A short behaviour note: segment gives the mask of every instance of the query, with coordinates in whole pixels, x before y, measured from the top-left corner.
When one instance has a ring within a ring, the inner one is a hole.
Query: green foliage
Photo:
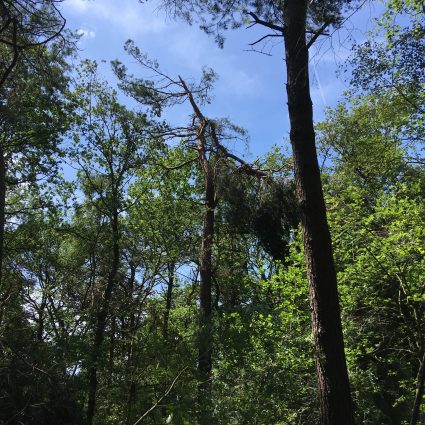
[[[329,115],[329,120],[320,126],[323,148],[333,159],[332,173],[328,177],[326,188],[329,220],[331,229],[341,297],[346,344],[346,351],[358,414],[358,421],[365,424],[386,423],[407,423],[413,402],[417,365],[423,355],[422,318],[424,306],[422,277],[424,273],[425,261],[423,246],[425,241],[424,224],[425,215],[423,191],[424,179],[423,172],[412,159],[411,135],[416,133],[416,128],[410,125],[410,108],[404,109],[398,96],[369,96],[360,100],[354,99],[351,109],[341,105]]]
[[[397,106],[402,109],[401,114],[397,111],[396,117],[408,113],[410,122],[409,127],[412,136],[414,127],[416,137],[412,140],[418,145],[417,149],[423,149],[423,127],[425,110],[423,106],[424,102],[425,72],[424,60],[425,54],[425,29],[423,24],[425,11],[421,1],[396,1],[388,1],[386,9],[378,23],[378,27],[370,40],[354,48],[354,53],[350,64],[354,67],[351,83],[354,87],[380,96],[384,93],[398,99]]]
[[[304,259],[300,241],[298,237],[292,243],[286,266],[278,262],[267,265],[260,260],[250,275],[245,277],[237,303],[222,304],[223,315],[220,333],[221,337],[215,390],[218,391],[218,416],[222,424],[257,423],[289,424],[300,420],[304,423],[314,423],[317,419],[314,414],[314,367],[312,357],[312,340],[310,336],[310,318],[308,312],[308,301],[306,277],[303,271]]]
[[[252,184],[241,176],[229,175],[223,178],[221,193],[224,204],[222,208],[225,220],[229,223],[232,228],[241,233],[250,234],[256,237],[266,252],[276,260],[284,260],[288,254],[288,247],[291,235],[291,230],[297,226],[299,221],[296,206],[293,183],[277,179],[256,183],[251,188],[247,185]]]
[[[199,0],[192,1],[184,0],[163,0],[162,4],[173,14],[185,20],[190,23],[197,22],[206,33],[213,35],[219,46],[223,48],[224,40],[223,32],[243,26],[252,24],[252,13],[268,24],[274,24],[281,27],[285,17],[286,1],[281,0],[277,1],[239,0],[235,1],[229,0],[219,2],[212,0],[205,1]],[[307,24],[312,29],[322,26],[325,22],[329,25],[339,27],[342,21],[343,14],[357,3],[356,0],[339,0],[335,1],[323,0],[321,1],[308,2],[308,11]]]
[[[421,320],[424,303],[421,279],[424,273],[424,237],[423,224],[425,216],[424,203],[418,188],[403,184],[396,185],[387,193],[383,192],[372,207],[364,200],[365,192],[353,185],[340,191],[337,198],[329,198],[330,218],[344,314],[348,348],[347,354],[359,409],[363,414],[363,423],[387,422],[390,418],[404,418],[408,417],[413,394],[416,364],[421,355],[422,337],[420,330],[424,325]]]
[[[131,110],[120,102],[121,94],[98,76],[96,63],[86,60],[75,73],[71,90],[68,79],[67,52],[54,45],[38,49],[31,66],[31,49],[1,89],[0,141],[7,163],[7,216],[4,279],[0,294],[0,423],[81,425],[85,421],[90,371],[95,348],[99,349],[96,365],[98,384],[95,425],[140,424],[195,425],[198,385],[199,260],[205,209],[204,178],[196,148],[196,120],[177,132],[181,139],[169,143],[173,128],[166,123],[155,121],[164,109],[182,102],[181,89],[161,93],[156,82],[128,75],[124,64],[113,63],[123,89],[141,103],[140,111]],[[339,286],[346,351],[358,424],[407,424],[411,415],[419,364],[425,352],[424,327],[425,299],[423,283],[425,272],[425,179],[422,156],[424,99],[422,2],[390,0],[378,31],[387,35],[383,42],[371,41],[357,48],[354,89],[362,89],[328,112],[326,120],[317,127],[324,163],[323,178]],[[212,259],[212,304],[213,364],[210,401],[214,411],[214,424],[311,425],[319,423],[305,261],[294,191],[292,164],[277,149],[255,163],[251,170],[263,172],[261,179],[234,158],[225,156],[209,133],[206,142],[209,165],[213,170],[216,188],[215,229]],[[271,22],[281,23],[285,4],[268,2],[171,2],[187,19],[199,15],[203,26],[222,16],[217,30],[218,42],[225,28],[244,24],[251,10]],[[338,27],[342,10],[355,2],[310,2],[308,27],[315,28],[326,20]],[[98,348],[93,345],[98,315],[104,303],[115,242],[118,246],[119,262],[106,312],[103,340]],[[191,86],[200,105],[209,102],[215,74],[206,69],[199,82]],[[209,121],[220,136],[245,139],[246,133],[227,119]],[[129,41],[126,50],[153,74],[160,69]],[[62,161],[67,161],[69,182],[61,176]],[[409,18],[404,26],[396,24],[400,13]]]

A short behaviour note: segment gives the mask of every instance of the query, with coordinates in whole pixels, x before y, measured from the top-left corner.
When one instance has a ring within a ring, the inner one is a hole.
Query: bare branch
[[[231,158],[240,164],[240,166],[237,170],[241,172],[261,178],[266,178],[270,176],[268,174],[260,170],[256,169],[245,161],[237,156],[231,153],[220,143],[215,130],[215,125],[211,122],[211,133],[214,143],[218,149],[222,151],[227,158]]]
[[[196,161],[199,158],[195,157],[181,163],[175,166],[171,166],[171,167],[161,164],[161,167],[165,168],[167,170],[175,170],[180,169],[187,165]]]
[[[268,34],[264,36],[252,43],[249,43],[250,46],[253,46],[270,37],[283,37],[283,34]]]
[[[306,46],[307,50],[311,47],[318,38],[319,36],[324,34],[325,29],[331,24],[331,20],[327,20],[318,31],[316,31],[309,41]]]
[[[258,24],[274,30],[279,32],[283,34],[285,30],[283,26],[281,26],[265,21],[261,19],[253,12],[245,12],[254,19],[251,26]]]
[[[187,366],[180,371],[174,379],[169,387],[163,395],[158,399],[156,403],[154,403],[137,421],[133,424],[135,425],[139,424],[142,419],[143,419],[158,406],[161,401],[169,394],[180,377],[187,369],[189,367]]]
[[[272,54],[258,50],[254,49],[244,49],[245,52],[251,52],[260,54],[265,55],[270,57],[274,56]]]

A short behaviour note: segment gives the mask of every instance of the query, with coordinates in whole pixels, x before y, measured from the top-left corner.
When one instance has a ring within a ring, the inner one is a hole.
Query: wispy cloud
[[[90,38],[95,38],[96,36],[96,35],[95,31],[81,28],[78,31],[77,29],[77,34],[83,37]]]
[[[96,20],[100,20],[105,29],[108,24],[111,29],[124,31],[128,35],[134,37],[141,34],[152,33],[157,33],[166,28],[166,23],[164,17],[159,14],[157,10],[147,4],[141,5],[133,0],[122,0],[118,1],[114,0],[68,0],[64,5],[64,9],[74,14],[83,15],[85,19]]]
[[[243,62],[240,57],[233,55],[226,54],[227,51],[218,49],[212,38],[201,32],[195,27],[185,27],[181,28],[175,28],[171,33],[173,40],[172,44],[166,47],[172,57],[175,63],[182,64],[194,76],[199,75],[201,69],[205,66],[210,67],[216,71],[219,77],[217,84],[217,90],[228,95],[241,96],[248,96],[253,93],[258,92],[261,83],[256,72],[252,70],[247,70]]]
[[[232,68],[227,69],[223,76],[224,87],[228,93],[238,96],[257,96],[261,86],[261,82],[257,75],[249,74],[242,69],[232,66]]]

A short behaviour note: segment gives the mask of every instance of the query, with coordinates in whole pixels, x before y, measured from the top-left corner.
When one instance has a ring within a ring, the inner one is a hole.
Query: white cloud
[[[151,32],[157,33],[166,28],[166,23],[164,17],[159,14],[158,10],[148,4],[140,4],[134,0],[95,0],[69,0],[63,4],[65,10],[74,14],[83,15],[86,21],[101,20],[103,25],[117,28],[124,32],[130,37]]]
[[[83,36],[81,37],[91,38],[95,38],[96,36],[96,35],[95,31],[81,28],[78,30],[77,31],[78,35]]]
[[[65,5],[68,8],[77,11],[85,11],[88,6],[87,1],[81,0],[68,0]]]
[[[65,9],[65,16],[73,14],[73,21],[79,22],[79,33],[87,40],[96,37],[98,43],[101,43],[105,34],[116,33],[116,39],[123,40],[129,38],[135,39],[138,46],[150,56],[158,58],[164,71],[172,74],[181,73],[187,78],[199,78],[203,66],[211,67],[218,73],[219,77],[215,93],[237,96],[248,96],[259,91],[261,85],[257,73],[252,70],[244,69],[244,65],[238,55],[229,55],[226,50],[218,49],[212,37],[207,36],[196,26],[190,26],[168,19],[158,8],[159,2],[153,1],[141,4],[136,0],[68,0],[63,3]]]
[[[210,66],[214,68],[213,62],[216,57],[215,49],[212,49],[212,44],[208,37],[196,27],[186,26],[181,26],[180,28],[176,28],[171,33],[173,43],[169,45],[168,49],[177,63],[181,63],[186,67],[198,72],[204,66]]]

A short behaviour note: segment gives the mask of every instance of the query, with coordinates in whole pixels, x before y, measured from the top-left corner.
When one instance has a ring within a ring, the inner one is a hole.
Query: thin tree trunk
[[[131,425],[134,421],[132,423],[133,410],[136,394],[136,385],[134,381],[130,382],[129,393],[127,404],[127,412],[126,425]]]
[[[129,388],[129,392],[127,402],[126,425],[131,425],[134,421],[132,423],[133,413],[133,409],[135,401],[136,395],[136,383],[134,380],[134,359],[133,352],[134,342],[135,320],[133,297],[134,290],[134,286],[136,274],[136,266],[132,263],[130,263],[130,268],[131,272],[128,284],[129,289],[128,294],[129,298],[128,302],[131,307],[130,321],[127,329],[125,330],[126,336],[128,339],[127,347],[128,367],[128,376],[130,377],[130,381],[128,384]]]
[[[420,413],[420,409],[423,397],[424,392],[425,376],[425,352],[420,360],[420,364],[416,380],[416,392],[415,397],[410,424],[411,425],[416,425],[418,422]]]
[[[109,388],[112,384],[113,378],[114,363],[115,351],[115,344],[116,322],[116,318],[115,316],[111,318],[111,329],[110,333],[109,350],[109,363],[108,380],[108,384]]]
[[[6,290],[6,286],[3,281],[4,269],[4,250],[5,222],[6,191],[6,162],[5,155],[3,147],[0,142],[0,326],[3,322],[3,317],[5,312],[7,299],[10,293],[10,288]]]
[[[3,288],[3,282],[4,250],[4,246],[5,224],[5,216],[6,194],[6,165],[5,154],[2,146],[0,144],[0,288]]]
[[[350,425],[354,424],[351,396],[345,356],[335,269],[333,259],[331,240],[328,225],[315,144],[315,135],[313,125],[313,114],[309,86],[308,63],[308,50],[306,44],[306,22],[307,0],[287,0],[285,7],[285,31],[284,35],[286,56],[288,106],[291,127],[290,135],[293,152],[297,196],[300,209],[304,246],[306,257],[312,319],[312,327],[315,344],[320,410],[320,425]]]
[[[201,155],[201,164],[204,170],[205,182],[205,209],[200,260],[200,307],[199,330],[199,348],[198,369],[200,382],[198,388],[198,419],[200,425],[212,424],[211,395],[212,346],[211,313],[212,315],[212,252],[214,232],[215,185],[214,184],[214,178],[205,157],[205,151]]]
[[[168,342],[169,322],[169,318],[172,305],[172,296],[174,285],[174,275],[175,263],[172,261],[168,266],[169,275],[167,284],[166,303],[163,321],[164,321],[163,330],[163,336],[165,341]]]
[[[98,363],[101,352],[101,347],[104,339],[104,335],[112,292],[114,287],[119,266],[119,254],[118,231],[118,214],[115,210],[113,217],[112,222],[113,251],[111,268],[109,273],[102,304],[96,315],[96,321],[91,360],[89,372],[88,404],[87,411],[87,421],[88,425],[92,425],[95,412],[96,402],[96,395],[98,383],[97,374]]]
[[[174,278],[175,262],[171,261],[168,265],[168,277],[166,298],[166,302],[163,320],[163,337],[166,344],[170,342],[169,339],[169,321],[170,313],[172,306],[172,300],[174,284]],[[165,403],[161,408],[161,415],[164,421],[166,420],[167,416],[167,406]]]
[[[42,300],[42,301],[39,308],[37,322],[38,322],[37,331],[37,341],[41,343],[43,342],[44,328],[44,320],[45,320],[44,316],[44,312],[46,308],[47,302],[47,298],[46,293],[47,289],[43,287]]]

